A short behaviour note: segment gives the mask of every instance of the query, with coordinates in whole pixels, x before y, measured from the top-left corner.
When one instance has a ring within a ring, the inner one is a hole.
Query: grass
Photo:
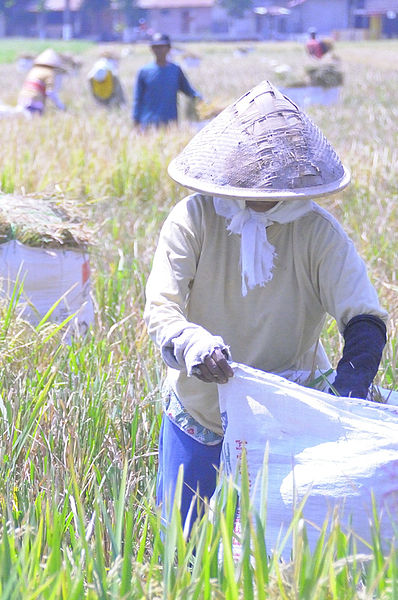
[[[45,322],[35,328],[20,318],[15,302],[0,304],[0,598],[13,599],[213,598],[392,599],[397,598],[397,551],[383,552],[378,541],[375,515],[375,540],[366,557],[357,556],[354,538],[332,523],[325,532],[325,541],[312,553],[308,550],[299,518],[296,522],[296,549],[292,562],[281,562],[268,554],[264,541],[262,516],[254,514],[247,499],[242,519],[242,558],[235,565],[231,549],[236,491],[233,483],[224,486],[213,515],[196,524],[190,540],[185,539],[177,511],[165,535],[153,503],[163,367],[156,350],[148,340],[142,318],[145,285],[160,226],[171,206],[185,193],[166,176],[166,165],[196,132],[196,124],[185,120],[186,103],[181,100],[181,126],[141,135],[131,126],[130,107],[108,113],[92,102],[85,76],[101,48],[90,44],[66,48],[79,54],[83,68],[65,79],[61,95],[69,110],[60,114],[50,107],[43,118],[27,121],[18,118],[2,119],[0,134],[0,179],[2,192],[58,194],[84,212],[97,234],[91,252],[92,282],[96,311],[96,322],[89,335],[63,346],[53,324]],[[377,381],[387,387],[397,388],[397,235],[397,169],[396,130],[398,98],[398,67],[393,59],[398,49],[397,41],[337,44],[346,79],[340,102],[332,107],[311,107],[308,111],[323,130],[353,174],[353,184],[341,194],[321,202],[341,220],[368,265],[370,276],[390,316],[389,337]],[[193,85],[202,92],[208,106],[224,106],[264,78],[284,84],[274,67],[285,63],[299,73],[308,61],[301,46],[293,43],[253,43],[250,52],[237,56],[235,44],[194,44],[182,47],[203,58],[198,68],[183,67]],[[44,42],[0,40],[0,64],[1,102],[14,105],[24,76],[12,61],[22,49],[40,51]],[[121,79],[130,103],[136,70],[150,57],[147,47],[122,46]],[[342,343],[331,319],[324,328],[324,344],[334,364],[338,359]],[[221,540],[224,551],[221,561],[218,554]]]
[[[84,40],[72,40],[67,42],[58,40],[50,40],[31,38],[4,38],[0,40],[0,64],[10,63],[14,61],[21,55],[36,55],[51,46],[57,51],[69,53],[80,53],[84,52],[94,44]]]

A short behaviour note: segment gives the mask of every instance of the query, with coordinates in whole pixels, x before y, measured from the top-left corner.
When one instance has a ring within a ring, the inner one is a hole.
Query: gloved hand
[[[345,343],[342,357],[337,366],[336,372],[337,374],[333,386],[337,393],[342,396],[366,399],[369,388],[378,370],[386,340],[386,326],[380,318],[372,315],[363,314],[356,316],[350,320],[345,329],[343,335]],[[333,394],[333,388],[328,391]]]
[[[204,381],[217,381],[210,374],[216,373],[220,379],[224,380],[227,373],[230,377],[232,372],[226,360],[231,359],[228,347],[220,336],[214,336],[204,328],[196,324],[188,323],[183,330],[162,344],[161,350],[163,358],[168,366],[176,369],[185,370],[189,376],[195,375]]]
[[[202,381],[210,383],[216,383],[220,384],[227,383],[229,378],[233,376],[233,371],[228,362],[228,355],[219,348],[215,348],[212,354],[205,357],[202,363],[194,367],[193,374]]]

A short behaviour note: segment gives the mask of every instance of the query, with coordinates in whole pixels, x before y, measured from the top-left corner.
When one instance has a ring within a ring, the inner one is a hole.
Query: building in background
[[[354,11],[355,16],[363,20],[365,26],[368,30],[369,34],[369,38],[373,39],[398,37],[398,0],[363,0],[360,4]]]
[[[59,38],[68,39],[80,37],[102,40],[115,39],[113,22],[114,18],[114,13],[111,3],[107,0],[90,1],[84,0],[46,0],[42,2],[35,0],[28,0],[24,2],[17,2],[5,12],[5,35],[12,36],[48,38]]]
[[[289,39],[302,41],[310,28],[315,28],[320,35],[334,37],[338,39],[363,39],[398,36],[398,0],[82,0],[47,0],[40,2],[36,0],[21,0],[0,11],[0,35],[27,36],[68,39],[78,37],[102,41],[118,40],[128,42],[146,40],[146,32],[167,31],[175,41],[224,40],[279,40]],[[236,11],[237,5],[243,7],[239,15]]]
[[[234,16],[229,9],[230,2],[211,0],[137,0],[137,5],[145,10],[148,23],[153,30],[169,31],[175,40],[194,39],[292,39],[305,35],[309,27],[315,27],[320,33],[329,35],[333,32],[349,27],[351,2],[347,0],[280,0],[277,6],[273,0],[253,0],[251,8],[246,10],[238,17]]]
[[[311,28],[315,28],[320,35],[334,37],[338,39],[362,39],[398,36],[398,0],[280,0],[276,5],[275,0],[252,0],[252,6],[236,18],[229,9],[231,0],[137,0],[137,6],[143,10],[148,27],[153,30],[168,31],[175,40],[199,40],[203,39],[232,40],[254,40],[303,39]]]
[[[152,31],[169,32],[175,40],[181,35],[193,39],[200,39],[202,35],[206,35],[211,31],[213,19],[213,14],[215,6],[215,0],[137,0],[137,4],[141,9],[145,10],[146,15],[146,19]]]

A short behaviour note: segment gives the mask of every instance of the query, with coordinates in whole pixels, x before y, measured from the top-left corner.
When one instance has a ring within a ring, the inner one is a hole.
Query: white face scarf
[[[295,200],[281,201],[268,211],[264,212],[258,212],[246,207],[245,200],[231,199],[214,197],[213,202],[216,213],[227,220],[227,231],[241,236],[241,263],[242,285],[242,295],[246,296],[248,290],[256,286],[263,286],[272,279],[272,272],[275,255],[275,248],[267,239],[266,228],[274,222],[282,224],[292,222],[312,210],[313,206],[312,200]]]

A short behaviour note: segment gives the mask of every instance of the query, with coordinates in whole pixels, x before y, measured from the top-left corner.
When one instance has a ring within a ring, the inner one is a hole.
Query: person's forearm
[[[60,110],[65,110],[65,108],[66,108],[64,104],[60,99],[57,93],[53,90],[49,90],[46,94],[52,101]]]
[[[211,355],[215,348],[219,348],[228,354],[228,349],[221,337],[214,335],[201,326],[187,320],[180,307],[173,302],[167,303],[161,303],[153,298],[147,301],[144,316],[150,336],[159,347],[163,359],[168,366],[180,370],[184,370],[190,375],[194,373],[195,366],[201,364],[206,356]]]
[[[380,318],[372,315],[358,315],[349,321],[344,331],[345,344],[342,357],[338,364],[336,371],[336,377],[332,388],[340,395],[366,399],[369,388],[378,370],[386,340],[386,326]]]

